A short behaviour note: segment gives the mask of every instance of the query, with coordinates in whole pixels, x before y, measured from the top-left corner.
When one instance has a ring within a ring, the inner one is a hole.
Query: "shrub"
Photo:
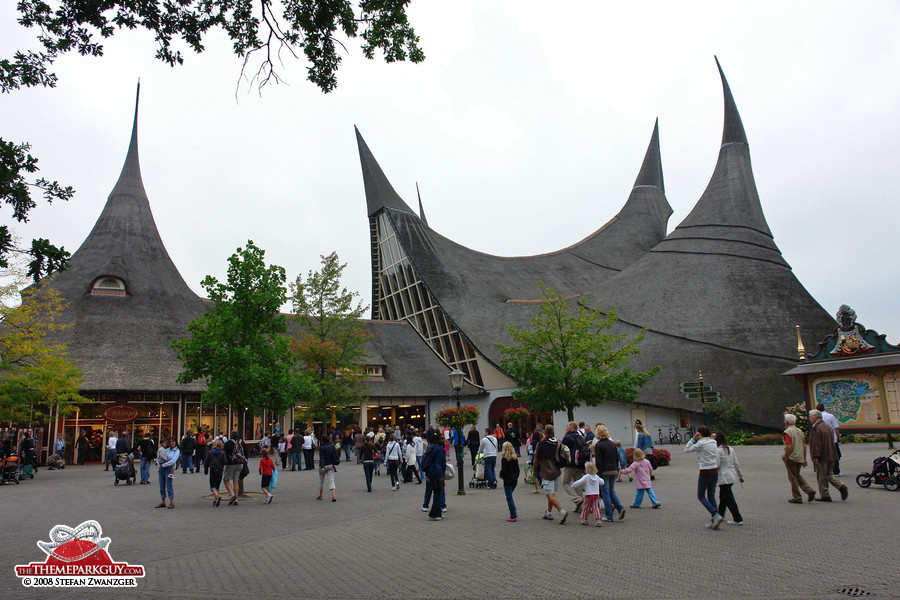
[[[784,443],[782,434],[763,434],[761,435],[756,435],[743,440],[743,445],[780,445]]]
[[[785,412],[795,415],[797,418],[796,425],[804,434],[804,436],[808,436],[809,432],[809,427],[808,408],[803,403],[799,403],[785,408]]]

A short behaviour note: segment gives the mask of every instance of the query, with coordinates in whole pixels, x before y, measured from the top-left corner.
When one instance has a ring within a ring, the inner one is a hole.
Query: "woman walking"
[[[177,439],[173,436],[168,439],[168,444],[167,448],[161,448],[158,454],[157,463],[159,467],[158,473],[161,501],[155,508],[162,508],[166,507],[166,500],[167,494],[169,500],[168,509],[174,509],[174,469],[180,457],[180,451],[177,446]]]
[[[520,471],[518,463],[518,457],[514,447],[511,442],[504,442],[502,446],[500,477],[503,482],[504,491],[506,496],[509,512],[508,522],[517,522],[517,512],[513,497],[513,493],[517,484]]]
[[[537,446],[543,438],[542,430],[538,429],[535,429],[528,441],[526,450],[528,457],[528,463],[532,468],[532,476],[534,480],[535,494],[540,493],[540,487],[542,483],[540,475],[540,470],[536,464],[535,466],[534,458]]]
[[[372,492],[372,480],[375,467],[375,446],[372,437],[366,436],[364,441],[360,449],[360,454],[367,486],[367,492]]]
[[[705,526],[717,530],[723,519],[719,512],[715,503],[715,490],[718,477],[717,462],[717,448],[715,440],[707,426],[700,426],[694,436],[687,443],[684,449],[685,453],[697,452],[699,471],[697,493],[698,499],[711,516],[710,522]]]
[[[212,443],[210,452],[206,456],[204,463],[205,472],[209,474],[209,481],[210,489],[214,497],[213,506],[217,508],[220,504],[221,497],[219,493],[219,488],[221,484],[224,470],[227,461],[223,449],[224,445],[221,439],[217,439]]]
[[[726,508],[730,510],[733,520],[729,520],[726,524],[739,526],[743,526],[743,519],[736,502],[732,488],[736,481],[744,482],[743,476],[740,465],[735,452],[728,444],[726,436],[723,432],[717,432],[715,437],[717,446],[716,455],[716,460],[718,472],[719,501],[718,508],[718,513],[724,517]]]
[[[607,427],[599,424],[595,429],[595,443],[593,449],[596,465],[603,482],[600,489],[605,512],[603,519],[608,522],[613,521],[613,509],[619,512],[619,519],[624,518],[625,510],[614,491],[615,483],[619,473],[619,459],[616,445],[611,439]]]
[[[472,467],[474,468],[476,464],[476,458],[481,441],[476,425],[471,425],[470,429],[467,435],[467,439],[466,444],[469,449],[471,458]]]
[[[400,489],[399,480],[399,467],[402,456],[401,445],[396,441],[393,433],[388,435],[387,442],[384,451],[384,457],[387,462],[389,473],[391,480],[391,490],[395,491]]]
[[[326,436],[322,441],[319,448],[319,473],[320,485],[319,494],[316,500],[322,500],[323,491],[327,482],[332,498],[332,502],[336,502],[336,495],[335,476],[336,466],[339,462],[339,452]]]

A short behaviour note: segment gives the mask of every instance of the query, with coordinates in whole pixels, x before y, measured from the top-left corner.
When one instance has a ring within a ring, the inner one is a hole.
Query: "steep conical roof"
[[[606,283],[603,294],[591,305],[605,309],[617,305],[621,331],[650,330],[634,363],[636,369],[661,364],[664,372],[650,381],[640,395],[648,402],[683,407],[684,401],[677,393],[679,382],[695,380],[698,368],[703,370],[704,379],[726,395],[736,395],[747,407],[746,418],[751,422],[778,425],[783,407],[804,399],[796,384],[777,376],[795,362],[795,325],[814,340],[832,330],[835,323],[797,280],[775,244],[764,217],[752,173],[747,140],[730,90],[722,73],[725,104],[723,142],[713,176],[691,213],[656,247]]]
[[[658,132],[655,128],[641,173],[626,203],[617,215],[585,239],[565,249],[535,256],[515,257],[499,257],[471,250],[435,232],[400,200],[389,196],[390,204],[403,206],[399,209],[388,206],[383,189],[393,192],[377,165],[368,148],[360,144],[366,187],[369,214],[382,209],[395,232],[401,247],[429,291],[483,355],[494,361],[500,359],[494,343],[506,340],[506,323],[526,325],[534,307],[526,302],[540,297],[537,281],[556,288],[563,295],[592,295],[603,286],[603,282],[642,256],[664,238],[667,220],[672,211],[663,194]],[[574,218],[583,220],[591,215],[586,211]],[[373,268],[380,263],[373,259]]]
[[[373,216],[384,208],[389,208],[415,214],[396,192],[386,177],[367,145],[358,129],[354,125],[358,146],[368,207],[368,215]]]
[[[134,124],[124,166],[100,216],[88,236],[71,258],[68,269],[50,276],[48,285],[55,287],[70,304],[60,320],[73,325],[60,335],[69,345],[69,353],[85,374],[84,390],[198,390],[206,387],[199,383],[184,386],[175,384],[175,377],[182,368],[171,347],[172,340],[185,337],[188,323],[205,312],[207,304],[189,289],[170,258],[158,232],[142,181],[138,153],[137,103]],[[91,295],[93,284],[102,277],[116,277],[125,284],[125,296]]]
[[[427,219],[425,215],[422,201],[421,196],[418,185],[416,182],[416,187],[418,199],[419,211],[419,215],[422,222],[426,225],[428,224]]]
[[[665,190],[659,141],[658,122],[657,118],[648,148],[646,152],[645,157],[638,175],[634,183],[634,187],[645,186],[657,187],[665,194]]]

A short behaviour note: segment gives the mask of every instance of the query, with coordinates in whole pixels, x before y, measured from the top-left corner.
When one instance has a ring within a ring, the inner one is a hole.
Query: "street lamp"
[[[458,495],[465,495],[463,480],[463,450],[462,433],[461,429],[457,428],[456,433],[456,443],[455,448],[457,463]],[[464,381],[465,373],[458,369],[454,369],[449,375],[451,386],[455,393],[457,410],[459,410],[460,406],[460,396]]]

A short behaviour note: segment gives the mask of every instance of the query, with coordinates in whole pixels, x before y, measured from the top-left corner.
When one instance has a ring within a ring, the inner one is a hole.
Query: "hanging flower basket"
[[[526,407],[512,407],[514,408],[509,408],[504,411],[504,420],[508,422],[515,422],[519,420],[526,420],[531,416],[531,412]]]
[[[475,406],[463,405],[458,408],[454,406],[439,411],[435,416],[435,420],[439,425],[447,427],[451,429],[462,429],[464,426],[477,423],[479,418],[480,412]]]

